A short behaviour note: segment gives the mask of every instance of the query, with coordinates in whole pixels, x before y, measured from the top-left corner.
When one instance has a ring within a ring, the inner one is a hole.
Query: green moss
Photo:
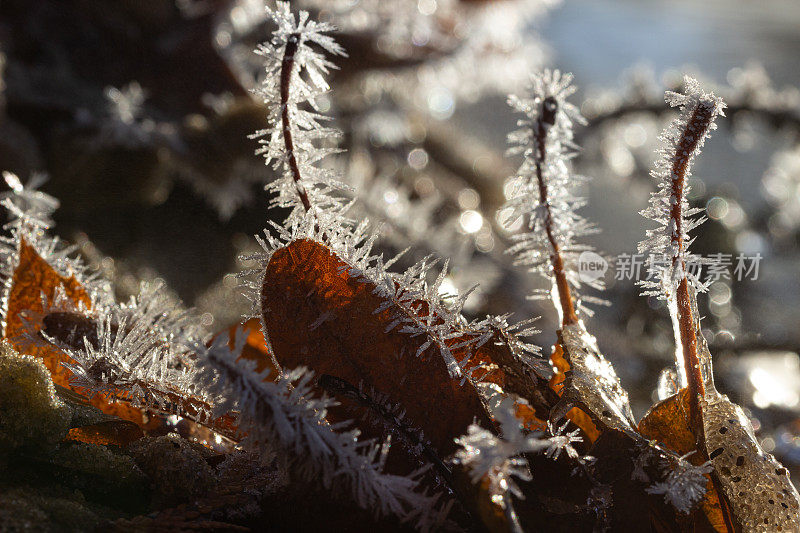
[[[68,431],[72,414],[70,410],[57,396],[48,371],[39,360],[30,356],[19,354],[4,340],[0,345],[0,458],[22,447],[32,452],[52,450],[58,442],[62,440]]]

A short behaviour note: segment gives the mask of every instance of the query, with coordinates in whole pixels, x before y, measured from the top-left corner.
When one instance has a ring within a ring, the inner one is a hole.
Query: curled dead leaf
[[[466,432],[468,426],[475,420],[485,427],[492,427],[481,398],[470,381],[461,382],[450,378],[445,363],[433,347],[428,347],[417,358],[416,351],[428,340],[394,330],[386,332],[398,310],[390,309],[374,313],[385,302],[374,293],[375,287],[372,283],[352,277],[346,264],[322,244],[309,240],[297,240],[274,252],[267,267],[262,284],[261,301],[267,335],[278,364],[289,368],[306,365],[318,373],[334,376],[364,390],[389,407],[400,406],[405,411],[404,418],[410,426],[420,429],[443,458],[455,451],[454,438]]]

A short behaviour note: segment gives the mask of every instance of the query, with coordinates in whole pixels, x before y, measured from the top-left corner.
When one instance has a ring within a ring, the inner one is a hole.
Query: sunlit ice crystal
[[[328,119],[321,114],[316,99],[330,89],[325,77],[335,66],[324,54],[345,55],[344,50],[328,33],[335,29],[332,25],[311,20],[304,10],[295,16],[287,2],[277,2],[276,7],[268,12],[277,26],[270,41],[260,45],[255,52],[265,58],[265,71],[264,80],[257,92],[267,106],[269,123],[274,127],[254,133],[262,146],[257,152],[265,157],[267,163],[283,174],[266,186],[274,194],[273,205],[292,209],[287,223],[299,217],[303,211],[313,209],[318,211],[342,212],[346,205],[342,192],[348,190],[335,172],[318,164],[321,159],[338,150],[321,145],[339,135],[338,131],[323,124]]]
[[[570,290],[575,293],[578,308],[587,311],[578,295],[581,285],[588,285],[596,289],[602,288],[602,278],[590,279],[579,275],[579,257],[592,248],[578,242],[579,238],[596,231],[595,227],[577,212],[586,202],[577,192],[585,178],[572,173],[570,162],[576,151],[572,142],[574,124],[586,123],[577,108],[566,99],[576,91],[572,83],[572,75],[546,70],[532,77],[528,92],[523,96],[510,96],[509,105],[526,116],[517,123],[521,128],[509,135],[510,154],[521,154],[525,157],[514,179],[514,186],[507,191],[507,202],[498,212],[502,218],[498,221],[507,228],[515,227],[521,219],[527,231],[512,236],[515,242],[507,251],[516,255],[515,262],[548,278],[553,276],[552,256],[556,253],[560,256]]]

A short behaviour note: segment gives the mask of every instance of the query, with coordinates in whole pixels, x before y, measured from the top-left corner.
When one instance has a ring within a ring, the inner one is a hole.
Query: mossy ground
[[[35,358],[17,353],[4,342],[0,347],[0,531],[90,531],[111,528],[114,523],[172,508],[195,504],[212,493],[220,493],[221,485],[232,486],[235,492],[244,488],[232,483],[230,472],[237,472],[243,480],[259,471],[249,467],[231,468],[232,455],[221,458],[216,452],[174,434],[141,438],[125,446],[95,444],[71,439],[69,429],[109,421],[110,417],[92,408],[60,397],[46,368]],[[242,512],[249,506],[254,511],[260,508],[251,490],[248,502],[234,494],[224,500],[205,507],[205,511],[243,520],[252,519],[252,513]],[[194,511],[187,511],[190,519],[198,514]],[[225,508],[237,507],[237,513]]]

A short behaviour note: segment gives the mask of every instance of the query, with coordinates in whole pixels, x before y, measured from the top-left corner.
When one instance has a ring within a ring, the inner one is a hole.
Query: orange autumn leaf
[[[570,365],[564,356],[564,352],[561,343],[556,343],[551,356],[551,361],[557,371],[550,380],[549,385],[551,389],[560,395],[564,386],[563,384],[566,379],[566,374],[570,369]],[[577,407],[574,407],[567,412],[566,418],[571,421],[583,431],[590,443],[594,443],[600,435],[600,431],[587,413]]]
[[[80,303],[88,309],[91,305],[91,299],[86,291],[74,276],[66,277],[60,274],[38,254],[34,247],[22,238],[19,245],[19,260],[11,278],[5,312],[5,325],[3,335],[14,347],[24,353],[41,358],[44,364],[50,372],[54,383],[75,391],[85,396],[86,391],[70,384],[71,373],[61,364],[72,360],[56,347],[40,345],[28,342],[23,336],[27,331],[23,323],[23,314],[40,315],[45,312],[42,300],[42,295],[52,302],[59,287],[76,308]],[[96,394],[89,402],[104,412],[144,426],[146,421],[141,411],[125,403],[108,401]]]
[[[128,402],[129,396],[124,390],[105,396],[98,394],[89,394],[87,390],[70,384],[71,372],[61,363],[73,363],[72,359],[57,347],[51,344],[30,342],[24,335],[40,332],[44,324],[34,321],[31,325],[34,331],[29,331],[23,322],[23,312],[31,317],[44,315],[46,311],[42,299],[43,294],[49,301],[53,301],[59,288],[76,309],[80,305],[90,310],[91,301],[85,289],[73,275],[67,277],[60,274],[23,238],[19,246],[19,260],[11,278],[7,303],[4,337],[20,352],[39,357],[50,372],[54,383],[83,397],[87,403],[106,413],[134,423],[145,431],[157,429],[164,424],[161,416],[151,416]],[[195,398],[184,398],[178,393],[166,393],[168,399],[181,407],[187,416],[191,417],[208,410],[208,406]],[[95,330],[93,319],[76,313],[59,313],[55,321],[68,320],[71,327],[79,323],[84,329]],[[233,417],[225,416],[212,422],[212,426],[227,435],[234,435]]]
[[[69,300],[76,305],[80,303],[88,307],[92,304],[87,293],[74,276],[64,277],[58,273],[22,238],[19,247],[19,261],[12,276],[5,313],[4,337],[17,347],[27,330],[23,323],[23,313],[40,314],[45,312],[42,300],[42,294],[50,301],[54,299],[58,288],[61,287]],[[61,365],[64,357],[46,348],[26,345],[26,352],[36,351],[32,354],[42,358],[43,362],[50,372],[54,382],[63,386],[69,386],[69,371]]]
[[[689,417],[689,392],[685,387],[677,393],[654,405],[640,422],[638,426],[639,432],[647,438],[655,440],[679,454],[684,455],[697,449],[695,437],[690,428]],[[726,533],[730,530],[726,525],[719,496],[709,475],[705,475],[708,479],[706,486],[706,493],[701,503],[701,507],[693,513],[695,531],[712,531]],[[687,459],[694,465],[703,465],[704,459],[700,453],[693,453]]]
[[[639,423],[638,429],[645,437],[659,441],[668,448],[682,455],[690,452],[696,449],[695,437],[691,431],[688,422],[688,393],[687,389],[681,389],[678,393],[659,402],[653,406]]]
[[[126,420],[108,420],[102,422],[70,429],[66,438],[68,440],[74,440],[97,445],[124,447],[145,436],[142,430],[138,425]]]
[[[260,373],[269,368],[269,373],[266,380],[272,381],[276,379],[278,375],[278,371],[271,356],[267,347],[267,344],[261,329],[261,323],[259,319],[252,318],[243,323],[231,326],[227,331],[230,339],[229,346],[234,348],[236,338],[243,328],[245,336],[247,336],[239,359],[247,359],[256,363],[255,371]]]
[[[273,253],[263,279],[261,301],[267,333],[277,361],[288,368],[306,365],[320,375],[326,374],[386,398],[391,404],[402,406],[407,424],[423,431],[425,436],[443,458],[456,450],[454,438],[465,433],[469,425],[476,420],[484,427],[492,427],[479,395],[470,382],[460,383],[450,377],[444,361],[434,348],[428,347],[418,358],[415,354],[426,338],[387,330],[397,310],[387,309],[377,314],[373,313],[384,301],[374,293],[375,284],[349,276],[347,265],[321,244],[310,240],[297,240]]]

